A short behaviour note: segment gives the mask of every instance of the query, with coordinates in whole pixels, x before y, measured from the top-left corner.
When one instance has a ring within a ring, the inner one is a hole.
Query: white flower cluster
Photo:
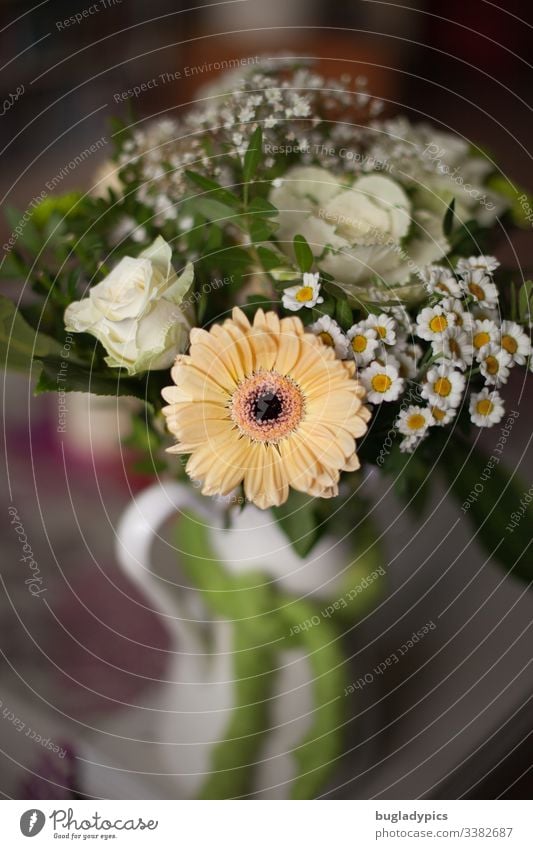
[[[222,77],[219,83],[205,91],[202,102],[182,118],[157,120],[136,128],[120,150],[118,163],[123,181],[138,181],[137,198],[153,211],[155,225],[178,218],[179,202],[185,197],[189,188],[185,175],[187,169],[216,178],[225,186],[234,183],[231,157],[240,161],[257,126],[262,126],[267,166],[272,166],[281,154],[296,153],[303,157],[322,148],[325,129],[317,129],[330,116],[338,116],[345,112],[353,113],[354,107],[368,119],[380,113],[383,103],[367,94],[365,78],[330,80],[303,67],[284,75],[284,69],[292,60],[281,58],[263,62],[253,73],[249,68]]]
[[[420,403],[402,407],[395,424],[402,437],[401,451],[412,452],[426,436],[430,427],[448,425],[463,404],[467,404],[471,420],[478,427],[490,427],[502,420],[504,407],[498,388],[508,380],[511,368],[516,364],[533,368],[532,348],[529,335],[519,323],[500,319],[497,288],[492,276],[499,264],[495,258],[479,256],[460,260],[453,271],[441,266],[429,266],[425,271],[429,305],[422,306],[413,322],[404,307],[386,307],[380,315],[372,314],[351,327],[346,334],[330,316],[323,316],[308,328],[336,350],[337,356],[344,359],[352,355],[358,367],[358,377],[366,388],[368,401],[373,404],[398,401],[409,383],[419,393]],[[470,391],[471,381],[480,376],[485,384],[479,391]],[[319,303],[320,285],[314,280],[313,303]],[[292,310],[307,304],[296,296]]]

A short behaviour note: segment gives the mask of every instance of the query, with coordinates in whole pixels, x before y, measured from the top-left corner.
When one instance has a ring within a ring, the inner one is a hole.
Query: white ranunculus
[[[194,272],[192,264],[188,264],[179,278],[171,265],[171,248],[161,236],[137,258],[124,257],[105,279],[91,289],[88,297],[69,305],[65,312],[65,326],[68,331],[89,333],[97,338],[107,350],[106,362],[109,366],[125,368],[130,374],[169,367],[178,353],[186,349],[190,325],[185,310],[181,309],[184,296],[193,282]]]
[[[432,211],[417,208],[397,181],[381,174],[372,174],[359,177],[349,186],[324,168],[314,166],[304,167],[296,166],[286,172],[281,185],[271,191],[270,200],[279,210],[277,237],[281,248],[292,257],[294,235],[301,234],[307,239],[321,269],[333,276],[338,284],[351,296],[358,299],[383,300],[417,296],[424,288],[417,276],[424,266],[443,257],[449,248],[442,232],[442,217]]]

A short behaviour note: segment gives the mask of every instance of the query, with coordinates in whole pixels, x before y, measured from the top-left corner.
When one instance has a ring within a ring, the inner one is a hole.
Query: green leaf
[[[247,211],[252,214],[258,214],[264,217],[274,217],[278,215],[278,211],[276,207],[266,199],[261,197],[256,197],[250,204]]]
[[[476,538],[490,556],[513,575],[529,582],[533,579],[533,559],[529,550],[531,543],[531,528],[533,524],[533,500],[525,502],[528,491],[528,484],[521,480],[516,473],[512,476],[500,463],[500,455],[496,453],[489,456],[482,449],[465,443],[457,437],[452,436],[439,464],[442,473],[461,506],[461,511],[468,516],[476,531]],[[511,527],[513,516],[520,517],[515,527]]]
[[[298,266],[302,272],[309,272],[313,265],[314,257],[307,241],[303,235],[298,234],[294,237],[293,244],[295,256]]]
[[[292,490],[287,501],[279,507],[272,508],[275,517],[280,527],[287,537],[295,551],[303,558],[307,555],[312,548],[317,538],[318,534],[315,512],[314,498]]]
[[[176,539],[180,565],[190,583],[199,590],[210,612],[232,623],[233,634],[232,675],[234,682],[234,706],[222,740],[214,747],[211,766],[212,771],[201,790],[200,797],[206,799],[221,799],[234,798],[248,793],[252,782],[253,766],[257,759],[269,725],[269,707],[273,686],[273,673],[276,667],[274,651],[271,645],[282,637],[282,624],[277,613],[278,607],[271,584],[260,573],[252,572],[239,576],[229,573],[213,555],[209,545],[206,528],[201,521],[184,513],[177,526]]]
[[[444,216],[443,223],[443,232],[446,237],[449,237],[452,233],[454,221],[455,196],[451,201]]]
[[[29,371],[33,362],[38,361],[43,357],[59,354],[62,346],[52,338],[36,331],[25,321],[13,302],[0,295],[0,361],[6,369]]]
[[[533,196],[527,192],[521,187],[513,184],[508,178],[500,174],[494,174],[490,176],[487,184],[490,189],[501,195],[509,202],[510,214],[514,224],[522,228],[530,228],[533,221]]]
[[[339,299],[336,303],[335,315],[337,321],[343,330],[348,331],[353,324],[353,315],[346,299]]]
[[[223,187],[215,181],[193,171],[185,171],[186,175],[190,181],[194,183],[205,191],[209,193],[212,198],[235,209],[240,209],[240,199],[231,191]]]
[[[239,214],[231,207],[213,198],[207,197],[197,197],[190,204],[193,208],[194,212],[198,212],[210,221],[222,225],[226,224],[228,221],[233,224],[242,228],[242,221]]]
[[[342,753],[343,729],[346,708],[344,692],[347,682],[346,659],[343,653],[339,630],[332,621],[322,617],[318,626],[299,632],[297,636],[307,653],[312,672],[313,708],[311,727],[303,741],[293,753],[297,764],[297,772],[291,791],[291,799],[312,799],[318,796]],[[311,620],[317,612],[313,605],[301,599],[281,607],[282,613],[289,626]]]
[[[533,281],[528,280],[523,283],[518,292],[517,313],[517,321],[528,326],[532,319],[532,313],[533,285]]]
[[[259,218],[255,218],[250,222],[249,230],[250,238],[254,244],[261,243],[269,240],[278,225],[276,223],[266,219]]]
[[[88,367],[70,361],[47,357],[42,362],[42,371],[36,386],[35,394],[60,391],[67,392],[81,392],[99,395],[136,397],[144,401],[147,399],[147,386],[146,381],[121,376],[120,372],[103,374]]]
[[[263,267],[266,271],[270,271],[281,266],[280,265],[287,259],[282,255],[277,253],[271,249],[260,246],[257,249],[257,253]]]
[[[244,182],[249,182],[254,175],[261,160],[262,154],[262,130],[260,126],[258,126],[251,136],[248,148],[244,156],[243,175]]]

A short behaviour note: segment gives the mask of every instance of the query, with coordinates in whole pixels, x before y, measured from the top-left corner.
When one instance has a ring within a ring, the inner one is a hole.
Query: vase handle
[[[143,590],[155,604],[159,612],[176,620],[176,593],[169,593],[169,583],[157,579],[157,571],[152,567],[151,548],[158,535],[158,529],[171,516],[188,509],[212,524],[217,521],[216,511],[206,509],[206,505],[191,491],[190,487],[171,481],[165,481],[151,485],[132,500],[122,515],[117,525],[115,551],[119,564],[131,580]]]

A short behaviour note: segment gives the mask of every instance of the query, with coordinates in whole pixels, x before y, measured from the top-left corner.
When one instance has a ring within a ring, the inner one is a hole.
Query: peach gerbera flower
[[[191,455],[185,468],[191,478],[202,481],[204,495],[227,494],[243,481],[246,498],[262,509],[281,504],[287,499],[290,487],[313,496],[329,498],[337,494],[340,472],[358,469],[355,439],[365,433],[370,413],[363,405],[364,390],[354,377],[355,364],[336,359],[334,351],[312,333],[306,333],[299,318],[280,318],[273,312],[256,311],[252,326],[240,308],[235,308],[231,318],[206,330],[196,328],[191,331],[190,354],[177,357],[171,375],[176,385],[163,389],[163,396],[169,405],[163,409],[169,429],[179,442],[168,451]]]

